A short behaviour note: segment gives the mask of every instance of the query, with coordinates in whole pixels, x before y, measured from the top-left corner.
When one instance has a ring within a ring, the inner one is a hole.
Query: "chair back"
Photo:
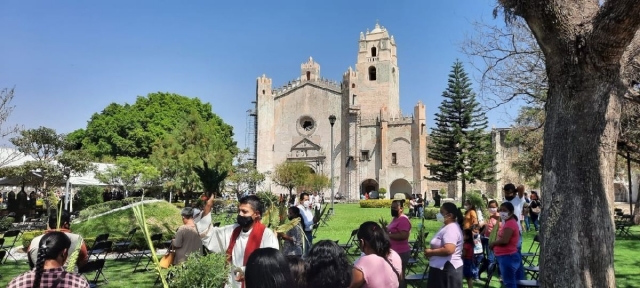
[[[101,241],[103,242],[99,242],[94,245],[93,250],[104,250],[108,252],[112,247],[113,242],[111,241]]]
[[[5,232],[3,236],[3,238],[11,237],[15,237],[19,235],[22,232],[19,230],[10,230],[6,232]]]
[[[109,233],[104,233],[106,234],[101,234],[97,236],[95,242],[96,244],[100,242],[107,241],[109,237]]]

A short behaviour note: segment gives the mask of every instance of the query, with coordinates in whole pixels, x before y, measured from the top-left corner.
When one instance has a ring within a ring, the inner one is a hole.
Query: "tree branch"
[[[597,46],[599,50],[597,54],[610,58],[615,58],[620,56],[627,48],[634,38],[640,26],[640,6],[636,0],[607,0],[597,14],[593,22],[593,32],[590,38],[593,40],[598,39],[600,40]]]

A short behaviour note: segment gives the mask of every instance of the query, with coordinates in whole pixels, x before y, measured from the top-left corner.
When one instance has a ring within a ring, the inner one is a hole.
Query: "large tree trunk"
[[[547,63],[550,82],[547,106],[547,117],[544,133],[543,206],[541,233],[542,239],[540,265],[542,287],[615,287],[613,264],[614,232],[615,228],[612,218],[614,168],[620,104],[616,93],[617,81],[615,69],[597,69],[593,66],[565,62]]]
[[[624,55],[640,27],[640,7],[636,0],[607,0],[601,5],[601,1],[549,0],[498,0],[508,14],[521,16],[525,19],[544,54],[549,84],[544,135],[541,235],[540,280],[541,287],[615,287],[613,248],[615,239],[613,219],[613,182],[620,114],[620,100],[628,91],[629,83],[622,82]]]

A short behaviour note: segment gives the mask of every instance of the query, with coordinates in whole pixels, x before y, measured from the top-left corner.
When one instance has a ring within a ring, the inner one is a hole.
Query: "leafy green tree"
[[[45,192],[51,188],[64,183],[68,185],[72,174],[83,174],[95,168],[89,160],[89,155],[83,151],[72,151],[68,150],[69,144],[64,134],[59,134],[53,129],[45,127],[40,127],[35,129],[21,130],[19,136],[9,139],[18,151],[33,158],[34,160],[26,162],[19,166],[0,168],[0,175],[7,177],[14,177],[19,178],[23,186],[27,185],[31,185],[42,188]],[[49,203],[50,206],[56,203]]]
[[[263,182],[265,178],[264,174],[257,171],[253,160],[249,158],[249,151],[247,149],[241,151],[237,154],[233,168],[229,176],[226,181],[231,188],[232,192],[240,199],[240,196],[246,191],[251,190],[255,193],[255,187]]]
[[[88,207],[92,205],[98,204],[103,202],[102,194],[103,192],[103,188],[96,186],[83,186],[77,191],[73,200],[73,208],[78,211]]]
[[[139,96],[134,104],[122,104],[113,103],[107,106],[102,112],[94,114],[89,121],[86,129],[76,130],[70,134],[70,139],[76,149],[82,148],[98,159],[114,159],[121,156],[139,158],[149,158],[155,143],[163,138],[168,134],[191,113],[197,113],[205,122],[215,118],[209,103],[203,103],[197,98],[190,98],[175,94],[158,92],[149,94],[145,97]]]
[[[311,175],[310,169],[305,162],[297,161],[285,161],[276,166],[273,172],[272,179],[277,185],[287,189],[291,198],[293,189],[297,187],[304,186],[308,180],[310,173]]]
[[[330,187],[330,178],[323,174],[313,173],[309,173],[309,174],[305,182],[305,187],[306,187],[311,191],[320,193],[322,190]]]
[[[107,168],[107,171],[101,171],[96,173],[96,178],[102,182],[114,186],[120,186],[130,192],[141,188],[154,186],[160,184],[160,172],[145,159],[126,157],[120,157],[116,159],[115,166]]]
[[[441,104],[436,115],[436,127],[432,130],[428,156],[437,163],[428,165],[433,174],[431,180],[446,182],[461,180],[462,184],[462,202],[465,198],[466,182],[473,183],[477,181],[494,182],[495,155],[491,143],[490,134],[486,132],[487,124],[487,119],[480,107],[471,88],[471,84],[461,62],[456,61],[449,76],[448,87],[442,95],[445,99]]]
[[[233,128],[215,114],[207,120],[197,113],[192,113],[169,134],[155,145],[153,159],[157,159],[166,155],[174,155],[176,167],[181,167],[175,173],[168,171],[166,175],[172,174],[175,180],[179,177],[185,179],[193,173],[197,176],[205,192],[209,195],[221,196],[222,184],[232,169],[233,157],[238,153],[235,141],[233,141]]]

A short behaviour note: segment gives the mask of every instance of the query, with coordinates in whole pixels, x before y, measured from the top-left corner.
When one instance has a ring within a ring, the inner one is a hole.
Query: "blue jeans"
[[[525,216],[524,219],[525,224],[526,228],[526,231],[529,231],[530,229],[531,220],[530,216]]]
[[[313,232],[311,231],[305,231],[306,241],[303,254],[304,255],[306,256],[310,250],[312,246],[313,240]]]
[[[522,266],[522,259],[521,254],[517,252],[509,255],[496,256],[501,274],[503,282],[503,287],[510,288],[517,288],[517,281],[524,279],[518,276],[518,271]]]
[[[418,216],[419,218],[423,218],[424,216],[424,207],[419,207],[418,210]]]

